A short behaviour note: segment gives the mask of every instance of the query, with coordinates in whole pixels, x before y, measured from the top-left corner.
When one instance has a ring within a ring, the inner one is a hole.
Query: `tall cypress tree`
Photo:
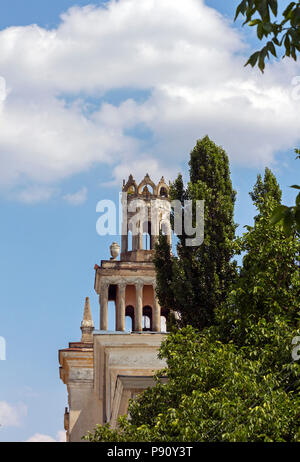
[[[184,211],[184,200],[192,200],[194,205],[197,200],[204,200],[204,241],[200,246],[192,247],[186,245],[186,239],[190,237],[185,234],[184,227],[182,235],[178,236],[177,257],[171,256],[171,250],[164,236],[161,236],[157,248],[155,260],[157,275],[157,294],[162,306],[178,312],[183,326],[189,324],[197,328],[201,329],[214,323],[214,310],[225,301],[236,276],[236,263],[231,261],[234,253],[235,225],[233,219],[235,195],[230,178],[229,163],[226,152],[207,137],[199,140],[189,156],[190,180],[186,188],[180,174],[170,188],[171,199],[180,200]]]

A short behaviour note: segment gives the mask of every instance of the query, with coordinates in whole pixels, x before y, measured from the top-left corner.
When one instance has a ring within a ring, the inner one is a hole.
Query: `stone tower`
[[[120,259],[118,260],[120,245],[114,242],[110,247],[112,257],[108,260],[102,260],[100,265],[95,264],[95,290],[99,297],[100,309],[100,330],[94,330],[89,303],[86,298],[83,320],[81,324],[82,335],[81,342],[70,343],[68,348],[59,351],[60,375],[68,390],[68,406],[65,413],[65,426],[68,441],[80,441],[82,436],[99,424],[109,423],[114,427],[117,423],[117,417],[126,413],[129,399],[153,384],[153,373],[164,366],[164,362],[157,358],[157,351],[163,338],[165,337],[167,312],[161,309],[156,296],[156,279],[153,261],[154,247],[160,231],[166,234],[171,239],[169,218],[170,206],[168,186],[163,178],[156,185],[147,174],[138,186],[131,174],[127,182],[123,181],[122,196],[122,230]],[[113,330],[108,330],[109,321],[114,315],[115,325]]]

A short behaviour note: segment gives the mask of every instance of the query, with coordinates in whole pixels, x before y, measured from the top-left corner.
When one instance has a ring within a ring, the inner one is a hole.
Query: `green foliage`
[[[290,361],[288,353],[277,356],[275,351],[272,358],[277,364],[277,373],[272,372],[269,367],[270,356],[266,362],[263,350],[255,360],[249,357],[250,348],[241,349],[232,343],[221,343],[211,328],[199,333],[189,326],[169,335],[160,348],[160,356],[166,359],[168,368],[160,372],[168,377],[168,382],[163,385],[157,377],[157,385],[147,390],[129,405],[130,421],[123,417],[119,421],[119,430],[111,430],[108,425],[97,427],[94,434],[90,433],[86,438],[90,441],[139,441],[162,442],[224,441],[300,441],[299,422],[300,403],[299,392],[299,365]],[[283,352],[290,352],[290,337],[295,333],[282,321],[278,335],[278,344]],[[256,326],[255,337],[261,335],[273,335],[268,325]],[[283,365],[283,359],[288,361]]]
[[[295,315],[295,311],[299,303],[300,290],[299,269],[299,255],[300,249],[299,240],[293,236],[286,238],[282,226],[271,226],[270,217],[275,205],[280,203],[281,193],[275,177],[270,170],[266,169],[263,183],[259,176],[251,196],[259,211],[259,215],[255,218],[255,226],[248,229],[242,240],[242,250],[247,252],[244,258],[239,285],[250,299],[240,302],[253,312],[256,307],[260,314],[273,313],[284,313],[290,316]]]
[[[286,237],[282,225],[272,225],[270,221],[271,213],[275,206],[279,206],[281,198],[281,192],[275,177],[270,170],[266,169],[263,181],[259,174],[254,190],[250,194],[259,213],[255,218],[255,223],[253,227],[247,226],[247,232],[239,240],[240,250],[246,253],[243,259],[243,263],[237,283],[227,300],[218,312],[219,321],[222,326],[222,338],[226,340],[231,339],[237,344],[243,344],[246,329],[251,330],[261,318],[272,325],[276,316],[284,317],[287,322],[297,325],[300,314],[300,280],[299,276],[300,254],[300,243],[296,236]],[[235,329],[231,328],[235,321]]]
[[[295,233],[300,237],[300,192],[299,192],[296,198],[295,206],[289,207],[284,205],[280,205],[276,207],[273,211],[271,218],[271,223],[275,225],[277,223],[281,222],[283,226],[284,230],[286,236],[290,236]],[[295,153],[297,154],[296,159],[300,159],[300,150],[295,148]],[[293,185],[290,187],[300,191],[299,185]]]
[[[199,246],[192,247],[185,244],[188,237],[183,229],[183,233],[178,238],[177,252],[178,258],[171,255],[171,250],[164,236],[160,237],[156,252],[155,263],[157,275],[157,293],[161,306],[165,308],[171,308],[179,313],[181,320],[181,327],[189,324],[200,329],[213,323],[215,308],[224,302],[236,276],[236,264],[231,261],[234,253],[234,247],[235,225],[233,219],[235,197],[230,178],[228,158],[224,150],[216,145],[207,136],[198,141],[190,156],[190,181],[185,189],[181,174],[170,187],[171,198],[180,201],[184,211],[184,200],[192,200],[194,205],[197,200],[205,200],[204,215],[204,242]]]
[[[247,24],[252,27],[256,27],[258,40],[269,39],[264,47],[260,50],[252,54],[245,65],[249,64],[253,67],[257,64],[261,71],[264,72],[266,58],[270,58],[270,54],[277,58],[277,50],[283,48],[284,52],[283,57],[292,57],[296,62],[297,58],[297,54],[300,50],[300,2],[296,1],[290,2],[286,9],[282,13],[283,19],[278,23],[275,19],[278,14],[278,0],[242,0],[236,10],[235,20],[240,15],[246,17],[243,25]]]

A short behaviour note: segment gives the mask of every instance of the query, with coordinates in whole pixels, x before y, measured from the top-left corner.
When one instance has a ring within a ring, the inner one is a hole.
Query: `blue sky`
[[[139,181],[148,171],[156,180],[162,175],[171,180],[179,170],[187,175],[188,156],[197,139],[208,133],[217,143],[224,146],[230,157],[233,184],[238,193],[235,219],[241,226],[252,223],[254,213],[248,193],[265,166],[272,167],[282,187],[284,201],[291,204],[296,194],[287,187],[296,182],[297,170],[293,149],[299,142],[299,101],[290,97],[293,88],[292,79],[300,75],[299,64],[284,62],[273,63],[263,75],[242,65],[258,43],[251,31],[241,30],[240,25],[231,23],[237,1],[206,0],[206,5],[219,10],[219,16],[195,0],[183,2],[164,0],[121,0],[105,15],[99,7],[103,2],[94,2],[94,9],[81,7],[89,5],[89,1],[69,1],[11,0],[0,5],[0,77],[5,78],[5,100],[0,102],[0,139],[1,267],[0,335],[7,341],[7,360],[0,362],[0,417],[10,424],[0,427],[0,441],[25,441],[38,433],[59,440],[63,426],[63,412],[68,400],[66,390],[58,375],[58,349],[80,339],[80,326],[85,296],[90,297],[95,325],[99,325],[98,299],[93,290],[94,264],[109,258],[109,244],[120,237],[111,236],[99,237],[96,232],[96,203],[103,198],[117,201],[122,180],[131,170]],[[75,5],[79,6],[61,20],[60,15]],[[130,7],[125,11],[118,7],[125,3]]]

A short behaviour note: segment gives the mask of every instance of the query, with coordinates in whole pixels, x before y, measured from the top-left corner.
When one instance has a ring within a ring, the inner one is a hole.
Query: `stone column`
[[[161,330],[161,308],[156,295],[156,283],[154,283],[153,286],[154,295],[153,314],[153,331],[156,332],[160,332]]]
[[[155,200],[151,200],[151,215],[150,219],[151,223],[151,250],[155,249],[155,245],[158,241],[159,233],[159,213],[158,202]]]
[[[138,234],[133,234],[132,241],[132,250],[137,250],[138,248]]]
[[[155,246],[158,241],[158,236],[154,235],[151,235],[151,239],[150,237],[151,241],[150,250],[154,250],[155,248]]]
[[[143,312],[143,282],[139,282],[135,284],[136,290],[136,297],[135,318],[135,324],[134,329],[135,331],[142,332],[143,328],[142,322]]]
[[[125,303],[126,283],[124,282],[118,284],[118,320],[117,331],[125,331]]]
[[[121,244],[121,253],[124,253],[128,251],[128,234],[126,235],[122,235]]]
[[[137,250],[139,250],[143,249],[143,222],[139,222],[138,225],[138,233],[136,237],[137,241]]]
[[[101,286],[101,290],[99,300],[100,298],[100,329],[103,330],[108,330],[108,293],[109,283],[103,283]]]

